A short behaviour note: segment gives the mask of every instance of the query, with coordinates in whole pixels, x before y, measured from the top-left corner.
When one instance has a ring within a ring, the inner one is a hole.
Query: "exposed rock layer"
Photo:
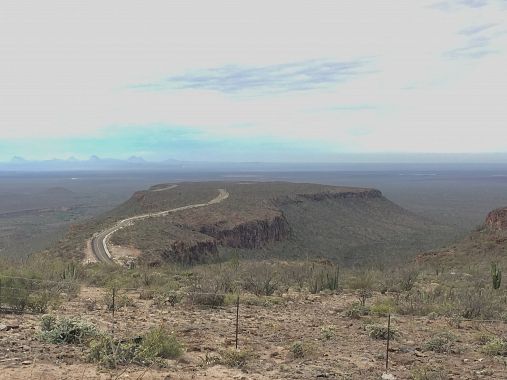
[[[208,225],[201,227],[200,232],[212,236],[218,240],[222,245],[235,248],[246,248],[250,249],[259,248],[268,243],[284,240],[290,235],[290,228],[288,223],[282,214],[271,219],[250,221],[246,223],[240,224],[230,229],[224,229],[217,225]]]
[[[496,209],[490,212],[487,216],[485,223],[488,227],[498,230],[507,230],[507,207],[503,208]]]
[[[217,243],[215,240],[211,239],[206,241],[189,242],[181,241],[175,241],[165,250],[162,253],[163,258],[173,261],[189,264],[195,263],[209,257],[216,256],[218,252]]]

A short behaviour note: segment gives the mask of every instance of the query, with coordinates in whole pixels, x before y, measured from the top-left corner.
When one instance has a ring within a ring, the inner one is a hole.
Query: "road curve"
[[[180,211],[196,208],[204,207],[222,202],[229,197],[229,193],[224,189],[218,189],[219,195],[213,199],[206,203],[197,204],[193,204],[159,212],[139,215],[121,220],[114,225],[114,226],[103,231],[95,234],[92,239],[91,246],[94,255],[99,262],[114,263],[114,261],[109,250],[108,251],[107,243],[111,236],[120,229],[131,225],[136,221],[154,217],[166,216],[166,215]]]

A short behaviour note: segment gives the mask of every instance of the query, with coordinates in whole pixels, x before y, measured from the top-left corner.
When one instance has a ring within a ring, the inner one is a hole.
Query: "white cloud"
[[[289,138],[314,143],[316,154],[324,143],[329,151],[336,141],[335,151],[405,151],[432,152],[507,151],[506,110],[501,102],[506,98],[507,80],[505,76],[507,37],[506,11],[501,1],[479,2],[443,2],[435,7],[433,1],[406,2],[352,1],[275,1],[236,2],[221,1],[90,1],[77,3],[64,1],[33,2],[29,1],[3,2],[0,10],[0,140],[28,137],[76,137],[101,135],[110,126],[164,124],[201,129],[205,136]],[[268,68],[274,65],[297,65],[322,61],[330,62],[368,61],[372,72],[303,91],[261,91],[256,87],[233,93],[212,88],[143,91],[128,88],[136,83],[158,83],[166,78],[233,65],[241,69]]]

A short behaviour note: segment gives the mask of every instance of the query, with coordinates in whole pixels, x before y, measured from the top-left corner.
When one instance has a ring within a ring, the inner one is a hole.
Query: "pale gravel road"
[[[159,217],[180,211],[196,208],[204,207],[222,202],[229,197],[229,193],[224,189],[218,189],[219,195],[213,199],[206,203],[197,204],[193,204],[159,212],[139,215],[121,220],[112,227],[98,233],[93,236],[91,246],[93,253],[99,262],[115,263],[107,246],[107,242],[114,233],[120,229],[131,225],[136,221],[154,217]],[[164,190],[169,190],[169,188],[165,188]]]

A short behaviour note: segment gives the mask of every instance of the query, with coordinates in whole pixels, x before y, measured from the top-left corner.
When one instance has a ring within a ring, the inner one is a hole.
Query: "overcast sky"
[[[329,1],[226,1],[222,0],[188,1],[23,1],[17,0],[0,2],[0,161],[18,155],[33,159],[74,156],[82,158],[93,154],[110,157],[140,155],[153,160],[165,159],[285,161],[332,161],[342,153],[507,152],[507,0]]]

